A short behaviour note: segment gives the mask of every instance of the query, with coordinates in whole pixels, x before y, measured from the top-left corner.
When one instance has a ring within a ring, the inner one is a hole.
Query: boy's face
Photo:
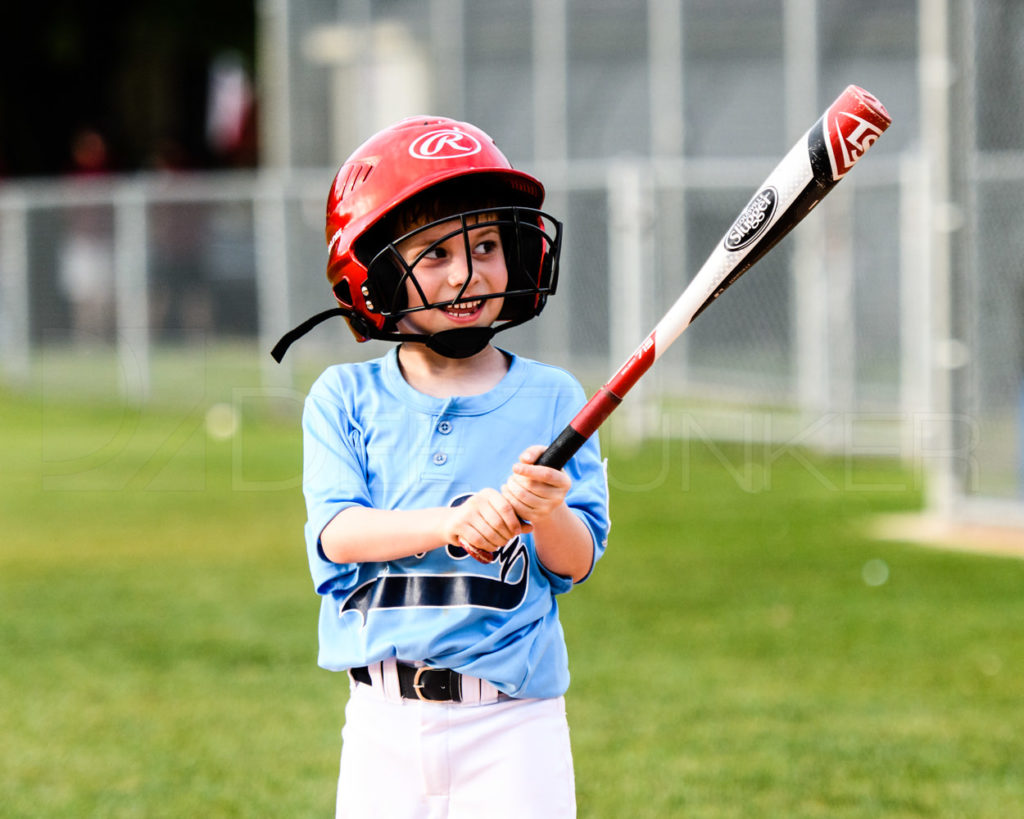
[[[489,326],[497,320],[503,304],[503,298],[480,299],[480,296],[504,292],[509,279],[498,225],[473,226],[476,222],[487,221],[486,217],[471,218],[469,227],[463,232],[458,218],[440,222],[398,243],[397,248],[407,263],[411,265],[423,297],[410,279],[405,284],[409,307],[460,299],[457,304],[406,314],[399,323],[409,331],[424,334],[431,334],[460,327]],[[465,292],[458,296],[465,285]]]

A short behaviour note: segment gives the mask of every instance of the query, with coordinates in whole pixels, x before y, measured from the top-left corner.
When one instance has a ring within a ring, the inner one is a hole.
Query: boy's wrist
[[[589,529],[579,516],[564,502],[547,517],[539,520],[534,525],[534,543],[540,561],[551,571],[564,577],[570,577],[575,581],[582,580],[589,572],[594,561],[593,540]]]

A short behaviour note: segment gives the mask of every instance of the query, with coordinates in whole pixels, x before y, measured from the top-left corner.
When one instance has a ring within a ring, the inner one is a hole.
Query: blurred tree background
[[[19,177],[65,173],[83,169],[71,147],[86,134],[100,135],[106,156],[92,158],[97,170],[127,171],[170,166],[185,168],[245,167],[254,165],[256,156],[252,105],[246,112],[246,127],[229,146],[211,135],[211,95],[227,73],[251,82],[254,71],[255,13],[253,0],[109,0],[101,5],[69,0],[15,3],[0,31],[0,176]]]

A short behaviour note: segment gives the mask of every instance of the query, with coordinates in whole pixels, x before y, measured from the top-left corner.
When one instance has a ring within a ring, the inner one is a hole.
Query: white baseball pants
[[[576,816],[574,777],[564,699],[502,699],[488,704],[440,703],[387,699],[378,687],[354,683],[346,709],[336,811],[338,819],[513,819],[559,819]]]

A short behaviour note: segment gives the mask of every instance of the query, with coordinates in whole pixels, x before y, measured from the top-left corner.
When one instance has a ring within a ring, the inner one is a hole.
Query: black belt
[[[449,669],[425,667],[396,662],[400,693],[403,699],[437,702],[461,702],[461,674]],[[372,685],[372,680],[368,668],[364,666],[350,669],[350,673],[353,679],[360,683]]]

